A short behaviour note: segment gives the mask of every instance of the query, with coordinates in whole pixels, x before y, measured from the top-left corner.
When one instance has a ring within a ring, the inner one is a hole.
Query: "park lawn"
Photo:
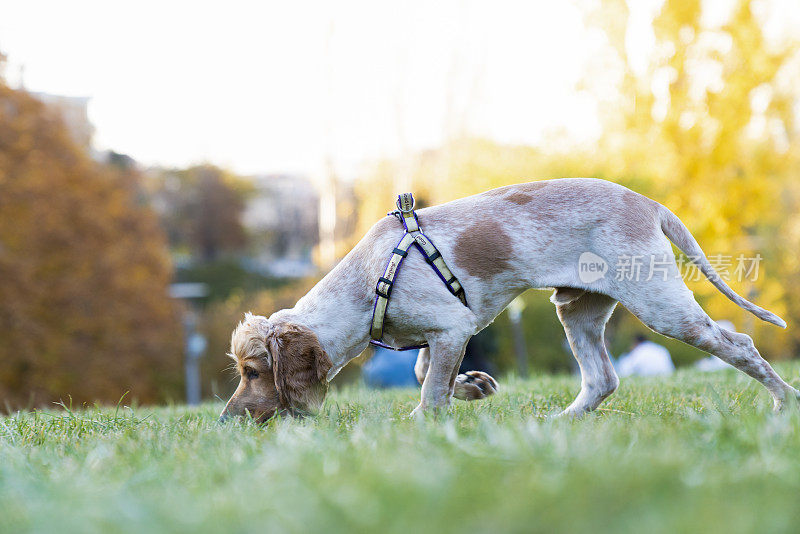
[[[800,528],[800,417],[796,408],[772,415],[770,398],[757,383],[734,370],[702,375],[686,369],[667,379],[627,379],[601,410],[580,421],[546,420],[547,415],[569,403],[577,392],[579,378],[538,376],[525,381],[506,379],[494,399],[470,403],[456,402],[450,412],[436,420],[414,421],[406,417],[418,401],[418,390],[372,391],[356,386],[332,392],[319,416],[302,420],[273,420],[263,428],[248,422],[219,425],[216,420],[222,404],[213,402],[194,409],[182,406],[39,411],[0,418],[0,530],[8,532],[323,532],[499,532],[797,532]],[[792,363],[776,367],[794,386],[800,386],[800,364]]]

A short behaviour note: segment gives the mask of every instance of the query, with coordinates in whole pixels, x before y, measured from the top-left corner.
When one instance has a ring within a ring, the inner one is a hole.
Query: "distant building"
[[[317,270],[313,260],[313,251],[319,240],[319,195],[309,180],[301,176],[285,174],[273,174],[253,177],[255,192],[248,201],[242,221],[250,236],[251,249],[248,261],[254,270],[281,277],[300,277],[312,274]]]
[[[92,138],[95,130],[89,119],[88,112],[89,97],[73,97],[37,92],[33,92],[30,94],[41,101],[48,107],[59,112],[71,136],[75,142],[89,151],[91,147]]]
[[[57,112],[61,117],[73,141],[81,147],[96,161],[101,163],[110,164],[123,169],[135,168],[137,164],[135,160],[128,155],[109,150],[98,151],[92,148],[92,140],[96,129],[89,119],[88,108],[91,97],[72,97],[39,92],[31,92],[30,94],[42,102],[49,108]]]

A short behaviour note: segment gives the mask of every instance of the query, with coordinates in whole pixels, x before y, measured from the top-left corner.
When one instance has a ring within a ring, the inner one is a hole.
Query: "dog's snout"
[[[224,414],[221,414],[218,420],[219,423],[225,423],[231,416],[226,413],[222,413]]]

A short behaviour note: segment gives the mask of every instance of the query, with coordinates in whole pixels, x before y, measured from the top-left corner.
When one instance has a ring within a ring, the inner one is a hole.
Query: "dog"
[[[417,211],[420,225],[435,244],[467,293],[468,307],[451,293],[419,254],[410,251],[397,278],[386,316],[383,340],[398,347],[426,343],[430,348],[421,350],[414,370],[422,386],[420,402],[411,415],[447,408],[452,397],[467,400],[481,399],[497,391],[497,382],[486,373],[457,374],[468,339],[491,323],[517,295],[530,288],[553,288],[552,300],[581,371],[581,389],[575,400],[559,416],[580,416],[593,410],[617,389],[619,381],[604,345],[604,327],[619,302],[653,330],[711,353],[759,381],[770,392],[777,410],[790,398],[800,399],[800,392],[784,382],[760,355],[749,336],[723,329],[700,308],[681,276],[669,241],[691,258],[711,283],[733,302],[763,320],[785,328],[782,318],[740,297],[720,278],[685,225],[666,207],[620,185],[598,179],[571,178],[540,181],[507,186]],[[291,309],[278,311],[268,318],[248,313],[232,334],[231,353],[242,379],[220,418],[248,413],[259,422],[278,414],[299,415],[317,410],[323,401],[329,381],[368,345],[376,283],[404,228],[393,216],[379,220],[350,252]],[[643,258],[637,277],[611,276],[609,269],[628,258]],[[595,268],[585,272],[587,257]],[[658,269],[647,258],[659,258]]]

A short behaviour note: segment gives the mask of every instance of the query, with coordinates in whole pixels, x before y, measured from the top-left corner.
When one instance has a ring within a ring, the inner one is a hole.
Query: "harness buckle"
[[[380,277],[378,282],[376,286],[376,294],[389,300],[393,287],[394,281],[384,277]],[[388,288],[385,293],[381,289],[381,283],[385,283]]]
[[[396,204],[400,212],[405,213],[409,213],[413,212],[415,202],[412,193],[404,193],[400,195],[399,194]]]

